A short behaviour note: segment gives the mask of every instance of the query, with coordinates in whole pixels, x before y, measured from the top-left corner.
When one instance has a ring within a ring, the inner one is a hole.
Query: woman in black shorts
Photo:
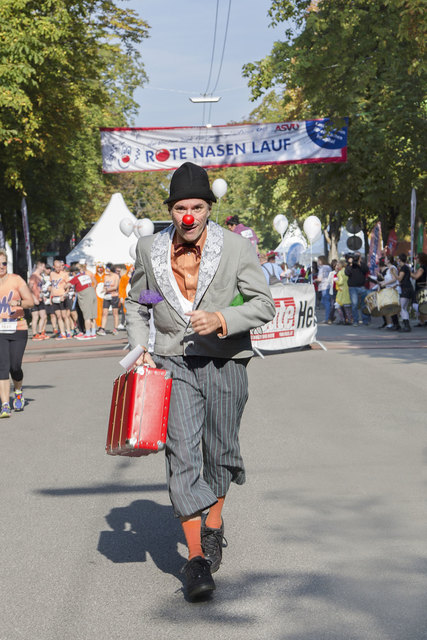
[[[22,365],[22,360],[28,338],[28,329],[24,314],[24,309],[33,307],[34,302],[30,289],[21,277],[7,271],[7,255],[5,249],[0,249],[0,399],[1,403],[0,412],[0,418],[6,418],[11,416],[10,397],[10,377],[11,375],[14,387],[13,409],[21,412],[24,408],[24,399],[22,393],[22,382],[23,378]]]

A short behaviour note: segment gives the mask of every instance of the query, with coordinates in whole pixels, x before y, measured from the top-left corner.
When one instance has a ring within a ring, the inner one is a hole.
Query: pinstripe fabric
[[[190,516],[214,504],[218,497],[226,494],[232,481],[242,485],[245,481],[245,472],[238,439],[241,418],[248,396],[248,384],[246,366],[248,359],[225,359],[200,356],[185,356],[163,357],[155,356],[156,364],[172,372],[173,380],[166,447],[166,463],[169,494],[177,516]]]

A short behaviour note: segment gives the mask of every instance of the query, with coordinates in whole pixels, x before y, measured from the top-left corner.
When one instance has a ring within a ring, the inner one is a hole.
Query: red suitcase
[[[114,383],[107,438],[106,451],[108,455],[141,456],[161,450],[165,447],[172,380],[170,372],[160,369],[145,367],[139,367],[116,378]]]

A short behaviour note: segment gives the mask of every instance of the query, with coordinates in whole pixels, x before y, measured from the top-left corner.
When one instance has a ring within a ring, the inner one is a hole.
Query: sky
[[[203,106],[191,103],[189,98],[211,92],[216,83],[219,71],[229,4],[229,0],[219,0],[218,18],[215,53],[210,83],[208,84],[211,62],[217,0],[130,0],[121,6],[134,9],[150,26],[150,37],[142,43],[140,50],[149,82],[135,92],[134,97],[140,108],[133,126],[148,127],[218,125],[241,121],[246,118],[259,102],[251,102],[247,80],[242,77],[242,64],[259,60],[269,54],[275,40],[281,39],[282,29],[269,27],[270,19],[267,14],[271,0],[232,0],[223,64],[215,94],[222,98],[218,103]]]

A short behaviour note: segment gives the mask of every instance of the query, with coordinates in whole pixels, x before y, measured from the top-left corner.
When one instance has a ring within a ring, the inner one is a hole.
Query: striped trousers
[[[241,418],[248,396],[248,383],[246,367],[248,359],[225,359],[200,356],[176,356],[166,357],[155,355],[156,365],[172,372],[173,378],[166,447],[166,466],[169,495],[177,516],[190,516],[209,507],[216,502],[217,498],[226,494],[232,481],[242,485],[245,481],[245,472],[239,444],[239,431]]]

